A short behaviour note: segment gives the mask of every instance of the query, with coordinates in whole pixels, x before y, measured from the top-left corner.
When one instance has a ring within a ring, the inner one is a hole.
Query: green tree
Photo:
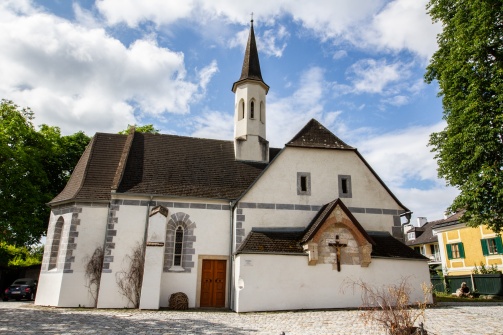
[[[430,144],[438,162],[438,175],[446,179],[447,183],[458,188],[461,192],[450,207],[451,212],[460,209],[466,210],[462,220],[470,226],[487,225],[496,232],[501,232],[503,228],[503,0],[430,0],[427,9],[434,22],[440,22],[444,28],[437,38],[439,47],[433,56],[424,77],[429,84],[437,79],[439,86],[439,94],[442,98],[444,118],[448,124],[445,129],[430,136]]]
[[[28,108],[20,108],[11,101],[2,100],[0,104],[0,241],[17,246],[35,244],[46,231],[49,214],[49,209],[45,204],[61,191],[89,140],[83,133],[78,133],[68,136],[61,136],[59,128],[42,125],[38,132],[33,125],[33,112]]]
[[[158,134],[159,132],[159,130],[154,128],[153,124],[143,125],[144,126],[130,125],[128,123],[128,128],[119,132],[119,134],[128,134],[130,129],[133,127],[134,127],[136,132],[145,133]]]

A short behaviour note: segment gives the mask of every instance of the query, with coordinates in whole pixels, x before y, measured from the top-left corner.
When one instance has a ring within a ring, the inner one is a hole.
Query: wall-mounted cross
[[[341,243],[341,241],[339,239],[339,235],[336,235],[336,238],[335,243],[331,242],[328,245],[332,247],[335,247],[336,251],[336,257],[337,271],[340,272],[341,270],[341,248],[347,246],[347,243]]]

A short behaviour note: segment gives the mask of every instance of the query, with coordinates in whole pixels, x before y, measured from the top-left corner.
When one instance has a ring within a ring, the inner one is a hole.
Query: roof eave
[[[246,78],[237,81],[233,83],[232,90],[233,93],[235,93],[237,89],[238,86],[247,83],[253,83],[258,84],[264,88],[266,92],[266,95],[268,92],[270,87],[262,80],[258,79]]]

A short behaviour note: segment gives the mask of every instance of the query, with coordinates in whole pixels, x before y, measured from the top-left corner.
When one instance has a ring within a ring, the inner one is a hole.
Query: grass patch
[[[435,292],[435,301],[438,302],[464,302],[462,303],[471,302],[480,302],[484,303],[497,302],[503,302],[503,297],[497,296],[491,296],[489,297],[485,296],[481,296],[476,298],[458,297],[453,295],[449,293],[439,292]]]

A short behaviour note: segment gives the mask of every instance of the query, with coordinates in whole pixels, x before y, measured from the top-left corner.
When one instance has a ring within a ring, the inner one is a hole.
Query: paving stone
[[[383,331],[363,324],[357,310],[305,311],[247,313],[238,314],[230,311],[209,311],[205,310],[171,311],[103,310],[76,308],[53,308],[34,306],[32,302],[0,302],[0,334],[47,334],[51,335],[64,334],[150,335],[192,334],[196,335],[205,334],[230,334],[279,335],[283,332],[287,335],[330,335],[334,334],[355,335],[384,335]],[[433,307],[426,310],[424,325],[429,335],[490,335],[503,333],[503,303],[482,305]]]

